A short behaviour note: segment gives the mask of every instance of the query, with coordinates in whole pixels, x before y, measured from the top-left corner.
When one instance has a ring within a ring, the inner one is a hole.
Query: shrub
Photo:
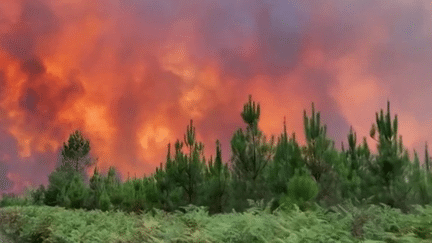
[[[44,200],[44,196],[46,192],[44,185],[40,185],[38,189],[36,191],[32,191],[31,194],[31,198],[33,199],[33,203],[36,205],[42,205]]]
[[[282,208],[286,211],[290,211],[294,209],[294,204],[297,204],[299,208],[303,211],[305,211],[310,208],[314,210],[314,208],[310,201],[316,197],[318,193],[318,185],[310,176],[306,174],[300,175],[297,172],[294,177],[289,181],[288,186],[288,190],[287,195],[282,196],[281,200]]]
[[[4,192],[2,195],[2,199],[0,202],[0,207],[17,206],[23,206],[30,205],[30,203],[28,199],[19,197],[13,193],[5,194]]]
[[[110,199],[106,191],[104,189],[100,196],[99,202],[99,206],[101,210],[105,212],[106,211],[110,210],[112,206],[110,200]]]

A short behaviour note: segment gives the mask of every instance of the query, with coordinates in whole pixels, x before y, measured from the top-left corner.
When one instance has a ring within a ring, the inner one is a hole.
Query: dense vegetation
[[[231,139],[232,156],[230,165],[223,163],[219,140],[216,143],[216,156],[207,160],[203,155],[204,144],[195,140],[195,129],[191,120],[183,141],[177,140],[174,147],[175,151],[171,156],[171,144],[168,144],[167,160],[150,177],[129,179],[124,184],[119,181],[115,167],[110,167],[107,176],[101,175],[96,167],[90,180],[86,182],[85,168],[96,163],[87,157],[90,150],[90,142],[84,139],[79,131],[72,134],[62,150],[62,164],[49,175],[49,184],[46,189],[42,184],[37,190],[30,190],[31,201],[22,204],[57,206],[75,209],[111,211],[118,210],[137,213],[154,212],[153,208],[161,209],[167,212],[182,211],[182,207],[190,204],[207,207],[210,215],[235,211],[243,212],[249,207],[247,199],[262,200],[270,207],[272,212],[279,207],[287,211],[294,208],[295,203],[302,211],[315,210],[317,206],[328,208],[341,203],[346,200],[363,201],[367,199],[374,204],[384,203],[405,213],[409,212],[414,204],[424,205],[432,203],[432,179],[429,166],[429,158],[426,145],[425,166],[421,166],[416,152],[412,163],[409,159],[408,151],[403,149],[402,138],[397,139],[397,115],[392,122],[390,115],[390,105],[388,101],[386,115],[376,113],[376,124],[372,125],[370,136],[378,142],[378,155],[371,155],[365,137],[362,144],[356,146],[356,135],[351,128],[348,138],[349,150],[336,151],[334,144],[326,135],[326,126],[320,125],[320,113],[315,114],[313,102],[311,119],[304,112],[304,126],[307,145],[300,148],[295,139],[295,132],[290,139],[287,134],[285,122],[283,131],[275,145],[274,136],[268,141],[258,128],[260,113],[260,104],[256,105],[249,95],[249,100],[244,106],[241,116],[247,126],[245,131],[238,129]],[[15,204],[19,200],[12,195],[4,194],[0,206]],[[189,153],[182,153],[183,146],[187,147]]]

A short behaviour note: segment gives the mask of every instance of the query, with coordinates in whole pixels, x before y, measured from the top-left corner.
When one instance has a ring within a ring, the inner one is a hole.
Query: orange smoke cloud
[[[323,124],[327,124],[327,133],[339,148],[342,141],[346,144],[349,127],[354,126],[359,143],[368,135],[371,124],[375,122],[375,112],[386,108],[387,97],[391,100],[392,114],[398,114],[400,133],[411,152],[414,147],[422,155],[428,134],[427,117],[430,113],[417,104],[427,104],[429,87],[424,86],[431,74],[430,15],[427,4],[421,2],[410,6],[400,1],[390,10],[375,0],[373,4],[329,0],[320,5],[314,1],[299,1],[295,6],[280,0],[268,5],[262,1],[225,1],[191,3],[187,1],[71,1],[21,0],[17,1],[0,1],[0,128],[2,145],[0,149],[0,191],[5,192],[21,192],[25,186],[47,184],[49,174],[57,165],[62,145],[74,130],[81,130],[90,141],[92,156],[98,159],[98,165],[105,174],[109,166],[116,166],[124,180],[126,175],[149,176],[165,158],[168,144],[182,139],[191,118],[195,123],[197,140],[204,143],[206,159],[215,154],[215,139],[221,140],[224,163],[230,160],[230,139],[236,129],[245,126],[240,115],[249,93],[261,106],[260,127],[268,137],[281,134],[283,127],[283,116],[287,117],[288,133],[294,132],[301,145],[306,144],[303,132],[303,109],[310,115],[311,102],[315,102]],[[368,139],[369,147],[376,153],[376,141]],[[93,167],[86,172],[91,176]]]

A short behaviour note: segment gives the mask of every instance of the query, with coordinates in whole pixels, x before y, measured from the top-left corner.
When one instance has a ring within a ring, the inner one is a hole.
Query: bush
[[[46,191],[44,185],[40,185],[38,189],[36,191],[32,191],[31,194],[31,198],[33,199],[33,203],[36,205],[42,205],[44,200],[44,198]]]
[[[66,192],[67,197],[70,199],[70,206],[75,209],[82,208],[84,204],[85,200],[88,196],[88,190],[85,185],[82,178],[77,174],[75,174]]]
[[[17,206],[26,206],[31,204],[27,198],[21,198],[16,195],[13,193],[5,194],[4,192],[2,195],[2,199],[0,202],[0,207]]]
[[[108,211],[112,208],[112,203],[111,205],[110,199],[106,191],[104,190],[103,190],[100,196],[99,200],[99,204],[100,210],[105,211],[103,212]]]
[[[48,188],[45,193],[44,204],[50,206],[52,206],[59,205],[60,201],[58,201],[60,194],[64,187],[66,193],[73,178],[75,174],[74,172],[69,172],[60,170],[56,170],[49,175],[49,184]]]
[[[318,192],[318,185],[310,176],[306,174],[300,175],[297,172],[296,175],[289,181],[288,186],[288,190],[287,195],[282,196],[280,200],[282,207],[285,211],[290,211],[294,209],[294,204],[298,205],[298,206],[302,211],[306,211],[308,209],[314,209],[313,205],[310,201],[317,196]]]

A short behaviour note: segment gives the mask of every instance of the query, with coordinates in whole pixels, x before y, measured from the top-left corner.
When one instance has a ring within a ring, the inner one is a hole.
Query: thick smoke
[[[124,181],[128,171],[133,176],[150,175],[165,158],[168,144],[182,138],[190,119],[194,120],[198,141],[204,142],[206,159],[215,154],[215,141],[220,138],[224,163],[230,160],[230,139],[236,129],[245,127],[240,114],[249,94],[261,104],[260,127],[268,137],[282,133],[283,117],[287,116],[288,134],[295,132],[297,140],[304,146],[303,109],[310,117],[312,101],[321,113],[321,122],[327,124],[327,135],[334,140],[339,150],[342,141],[346,144],[349,127],[354,126],[359,144],[375,121],[375,112],[386,108],[386,100],[390,99],[392,116],[398,114],[399,130],[411,155],[414,148],[424,158],[424,142],[430,138],[428,105],[431,101],[429,82],[432,73],[431,42],[431,3],[426,1],[383,1],[375,0],[353,1],[239,1],[144,1],[138,0],[78,1],[18,0],[0,2],[0,191],[5,192],[21,192],[25,186],[47,184],[49,174],[59,162],[60,151],[71,133],[78,128],[91,141],[92,153],[105,173],[110,165],[116,165]],[[369,147],[376,153],[376,142],[368,138]]]

